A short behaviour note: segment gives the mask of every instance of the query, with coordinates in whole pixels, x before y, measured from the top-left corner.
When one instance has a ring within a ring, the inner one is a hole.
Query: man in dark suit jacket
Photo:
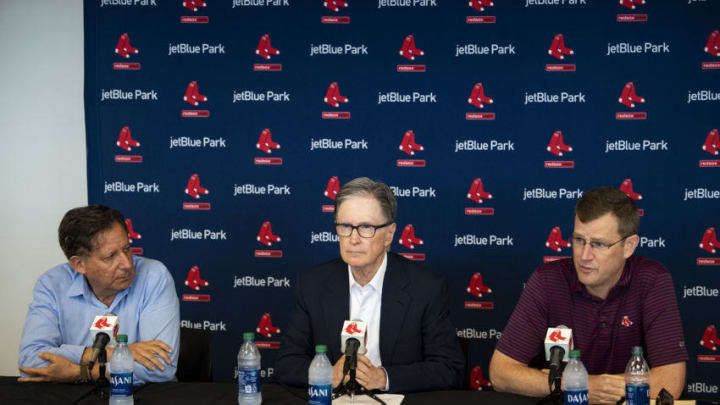
[[[386,184],[359,177],[343,186],[335,200],[336,230],[339,236],[341,257],[301,274],[296,283],[294,310],[275,362],[275,375],[280,382],[292,385],[307,385],[309,366],[317,344],[327,344],[329,357],[334,366],[333,387],[341,382],[344,360],[340,346],[340,332],[345,320],[360,318],[368,323],[367,353],[358,357],[357,381],[366,388],[397,392],[427,391],[456,388],[462,384],[464,359],[455,336],[455,329],[450,321],[447,299],[447,286],[444,278],[396,254],[387,252],[395,231],[394,218],[397,206],[393,193]]]

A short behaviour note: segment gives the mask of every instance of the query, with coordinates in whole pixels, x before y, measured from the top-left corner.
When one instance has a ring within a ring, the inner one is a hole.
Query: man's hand
[[[375,367],[365,355],[358,355],[358,361],[356,375],[357,381],[364,387],[369,390],[379,389],[383,390],[386,386],[386,371],[382,368]]]
[[[345,359],[345,355],[344,355],[339,358],[339,359],[335,364],[333,367],[333,380],[332,384],[333,388],[336,388],[341,382],[342,377],[343,379],[343,370]]]
[[[157,358],[159,357],[167,364],[172,364],[168,353],[172,353],[172,348],[164,342],[157,340],[140,342],[129,344],[128,346],[133,356],[134,360],[144,366],[151,371],[153,371],[157,368],[163,371],[165,370],[165,365]]]
[[[40,352],[38,357],[51,363],[45,367],[19,367],[20,371],[30,376],[28,377],[22,377],[17,380],[20,382],[73,382],[79,379],[80,373],[80,366],[64,357],[53,353],[45,352]]]
[[[624,377],[620,375],[601,374],[603,375],[589,375],[588,378],[589,403],[594,404],[614,404],[625,395],[625,384]]]

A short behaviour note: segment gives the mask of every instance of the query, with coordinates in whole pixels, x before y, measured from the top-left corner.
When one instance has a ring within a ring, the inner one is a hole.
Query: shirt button
[[[601,322],[601,325],[604,329],[607,325],[607,323],[605,322]]]

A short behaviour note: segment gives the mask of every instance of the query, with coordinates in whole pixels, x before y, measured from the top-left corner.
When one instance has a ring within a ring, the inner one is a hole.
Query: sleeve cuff
[[[386,392],[389,391],[389,376],[387,371],[384,367],[380,367],[384,372],[386,376],[386,383],[384,389],[381,390]]]

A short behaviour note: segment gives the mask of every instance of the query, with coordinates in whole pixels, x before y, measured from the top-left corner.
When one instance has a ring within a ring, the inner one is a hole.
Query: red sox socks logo
[[[710,227],[706,229],[703,235],[701,242],[699,243],[699,247],[703,249],[712,254],[716,254],[716,248],[720,247],[720,243],[717,239],[716,231],[714,227]]]
[[[400,244],[410,249],[414,249],[416,245],[420,245],[425,244],[423,240],[415,236],[414,226],[411,224],[407,224],[404,228],[399,241]]]
[[[323,195],[335,201],[336,196],[340,189],[340,185],[339,180],[337,176],[332,176],[329,180],[326,187]]]
[[[629,318],[626,314],[622,319],[621,321],[621,325],[625,327],[629,327],[634,324]]]
[[[629,9],[635,10],[636,9],[636,5],[639,5],[646,4],[646,0],[619,0],[619,4]]]
[[[720,30],[715,30],[709,36],[705,46],[704,51],[716,57],[720,57]]]
[[[416,48],[415,44],[414,35],[407,35],[402,44],[399,54],[409,60],[415,60],[415,55],[424,55],[424,51],[420,49]]]
[[[198,266],[193,266],[188,273],[185,281],[185,285],[195,290],[200,290],[201,285],[203,287],[209,286],[209,282],[201,278],[199,268]]]
[[[562,133],[559,129],[552,134],[549,144],[546,149],[557,156],[563,156],[563,152],[570,152],[573,150],[572,147],[564,143],[564,138]]]
[[[470,0],[468,3],[469,7],[470,7],[478,11],[484,11],[484,7],[489,7],[494,6],[494,5],[493,1],[489,0]]]
[[[323,100],[326,103],[336,108],[340,106],[339,102],[340,103],[348,103],[349,99],[339,94],[339,87],[337,82],[332,82],[327,89],[326,94]]]
[[[413,130],[407,130],[404,135],[400,145],[399,144],[399,149],[409,155],[414,155],[416,150],[419,151],[423,151],[425,147],[415,142],[415,135]]]
[[[206,7],[207,5],[206,1],[200,0],[184,0],[182,4],[183,6],[191,11],[196,12],[198,11],[198,7]]]
[[[548,51],[549,54],[557,59],[563,60],[565,55],[573,55],[574,51],[571,49],[566,47],[565,44],[563,35],[560,33],[555,35],[553,39],[550,47]]]
[[[484,104],[489,104],[493,103],[493,99],[485,95],[484,90],[482,83],[477,83],[473,86],[470,97],[468,99],[468,103],[472,104],[478,108],[484,108]]]
[[[115,49],[115,53],[125,58],[129,58],[131,54],[138,54],[139,50],[136,48],[131,46],[130,43],[129,37],[127,33],[123,33],[119,38]]]
[[[260,39],[257,47],[255,53],[260,56],[266,59],[271,59],[271,55],[279,55],[281,51],[271,46],[271,39],[268,34],[264,34]]]
[[[347,8],[349,4],[348,3],[347,1],[339,0],[327,0],[323,2],[323,6],[335,12],[339,12],[340,8],[340,7]]]
[[[140,239],[142,238],[141,234],[138,233],[134,231],[133,226],[132,220],[129,218],[125,218],[125,222],[127,230],[129,241],[131,243],[136,239]]]
[[[280,242],[281,238],[273,233],[271,224],[269,221],[265,221],[262,225],[256,238],[257,241],[267,246],[272,246],[272,242]]]
[[[709,325],[705,330],[702,337],[700,341],[700,345],[705,348],[711,350],[716,351],[719,344],[720,346],[720,340],[718,337],[715,325]]]
[[[488,193],[489,192],[484,191],[482,180],[481,178],[476,178],[471,184],[470,188],[467,194],[467,198],[472,200],[478,203],[483,203],[483,199],[492,199],[492,194]]]
[[[618,101],[622,104],[626,105],[627,107],[634,108],[636,102],[643,103],[645,102],[645,99],[636,95],[636,90],[633,82],[628,82],[624,87]]]
[[[139,147],[141,143],[131,137],[131,131],[129,126],[124,126],[121,130],[117,139],[116,144],[119,147],[128,152],[132,150],[131,146],[132,147]]]
[[[194,106],[198,106],[200,102],[207,102],[208,100],[207,96],[200,94],[198,89],[198,85],[196,81],[191,81],[187,87],[183,100]]]
[[[712,129],[708,134],[705,141],[701,149],[713,155],[718,155],[720,148],[720,138],[719,134],[718,129]]]
[[[562,252],[562,248],[568,248],[572,246],[570,242],[562,239],[561,227],[555,226],[551,230],[547,239],[544,245],[549,248],[558,252]]]
[[[268,338],[272,337],[272,334],[279,334],[282,330],[272,325],[272,321],[270,313],[264,313],[261,317],[257,327],[256,332]]]
[[[356,322],[352,322],[350,323],[349,323],[345,331],[347,334],[351,335],[355,334],[362,333],[362,330],[358,328],[358,326]]]
[[[106,317],[102,317],[95,322],[94,327],[98,329],[107,328],[111,327],[112,325],[108,322]]]
[[[205,188],[200,185],[199,177],[197,174],[193,174],[189,179],[187,185],[185,189],[185,193],[196,199],[199,199],[201,194],[209,194],[209,189]]]
[[[272,149],[280,149],[281,147],[279,143],[273,142],[270,130],[266,128],[262,130],[257,143],[256,147],[260,150],[268,154],[272,153]]]
[[[619,189],[622,191],[632,199],[635,200],[642,200],[643,196],[640,194],[633,191],[633,185],[632,180],[629,178],[624,180],[621,184]]]
[[[487,294],[492,292],[492,289],[484,285],[483,282],[481,273],[475,272],[471,278],[467,287],[467,292],[480,299],[483,295],[483,293]]]
[[[490,381],[483,378],[483,373],[481,367],[477,366],[472,369],[470,377],[470,385],[472,389],[480,391],[484,388],[488,388],[492,386],[492,384]]]

